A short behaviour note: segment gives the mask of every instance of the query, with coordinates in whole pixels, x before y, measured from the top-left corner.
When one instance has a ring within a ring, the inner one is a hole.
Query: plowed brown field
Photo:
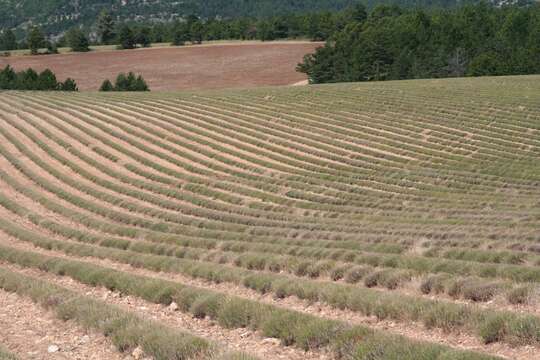
[[[51,69],[62,80],[68,77],[75,78],[80,90],[97,90],[105,78],[114,79],[118,73],[132,71],[142,74],[152,90],[211,89],[234,87],[243,87],[285,85],[296,83],[305,79],[304,75],[295,71],[296,66],[305,54],[312,52],[322,44],[310,42],[285,42],[263,43],[248,42],[197,46],[153,48],[148,49],[99,51],[88,53],[75,53],[41,56],[23,56],[0,59],[0,66],[3,67],[8,64],[19,70],[31,67],[37,70]]]

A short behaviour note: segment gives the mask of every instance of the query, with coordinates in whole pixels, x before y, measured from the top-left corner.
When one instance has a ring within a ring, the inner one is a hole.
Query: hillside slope
[[[43,296],[46,306],[61,306],[67,290],[76,292],[81,303],[98,300],[175,327],[186,326],[191,333],[222,344],[221,349],[245,350],[264,359],[332,359],[334,355],[351,354],[351,358],[396,359],[534,359],[540,350],[540,308],[538,301],[540,266],[540,76],[526,76],[366,83],[183,93],[0,93],[0,288],[40,300],[36,288],[65,295]],[[126,351],[142,344],[144,351],[179,351],[161,337],[129,334],[139,328],[135,325],[110,338]],[[58,313],[98,328],[105,308],[95,305],[93,312],[71,304]]]
[[[68,29],[73,26],[92,25],[100,12],[104,9],[109,11],[120,20],[141,20],[164,21],[195,14],[203,18],[212,18],[216,17],[229,18],[250,16],[259,17],[267,17],[284,14],[328,10],[341,10],[358,2],[358,0],[204,0],[189,0],[185,1],[169,0],[83,0],[0,0],[0,28],[24,28],[31,24],[37,24],[42,26],[52,33],[59,33]],[[379,4],[397,4],[404,7],[453,7],[463,2],[455,0],[368,0],[363,2],[367,7],[371,8]],[[519,0],[503,1],[496,0],[492,2],[511,3],[526,3],[533,0]]]
[[[300,12],[322,10],[340,10],[354,3],[354,0],[295,0],[291,1],[281,0],[208,0],[204,1],[194,0],[183,1],[169,0],[127,0],[87,0],[83,1],[75,0],[0,0],[0,28],[20,26],[29,21],[33,23],[41,24],[51,30],[65,29],[76,24],[93,24],[101,10],[106,9],[119,18],[125,20],[170,20],[174,18],[195,14],[204,18],[221,17],[262,16],[269,16],[293,12]]]

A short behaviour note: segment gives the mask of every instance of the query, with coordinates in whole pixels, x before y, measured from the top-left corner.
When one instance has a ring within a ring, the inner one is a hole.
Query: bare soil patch
[[[70,77],[76,80],[80,90],[97,90],[105,78],[114,79],[118,73],[132,71],[143,75],[152,90],[216,89],[234,87],[250,87],[294,84],[305,80],[305,75],[297,72],[295,68],[305,54],[312,52],[322,44],[314,42],[291,42],[251,43],[237,43],[201,46],[175,47],[129,50],[119,50],[51,55],[0,58],[0,68],[8,64],[19,70],[31,67],[39,71],[50,68],[60,80]]]
[[[53,313],[42,308],[30,300],[11,293],[0,291],[0,338],[5,345],[22,359],[35,360],[100,360],[104,359],[119,360],[126,358],[114,348],[110,340],[99,334],[86,330],[72,322],[64,322],[55,317]]]

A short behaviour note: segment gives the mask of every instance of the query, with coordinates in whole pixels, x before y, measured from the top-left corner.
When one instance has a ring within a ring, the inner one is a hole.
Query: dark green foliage
[[[100,91],[114,91],[114,87],[110,80],[106,79],[102,84],[99,90]]]
[[[58,89],[59,85],[55,75],[51,70],[47,69],[38,75],[37,82],[37,90],[54,90]]]
[[[101,43],[106,45],[111,44],[115,37],[114,29],[115,25],[112,17],[107,11],[103,10],[99,15],[97,22],[97,34]]]
[[[120,49],[134,49],[136,46],[135,36],[131,27],[127,25],[122,25],[119,30],[118,33],[118,40],[117,38],[118,45]]]
[[[47,48],[46,54],[56,54],[60,53],[58,51],[57,44],[49,41],[47,41],[45,42],[46,50]]]
[[[39,75],[32,69],[30,68],[25,71],[17,72],[17,82],[16,80],[17,85],[16,90],[38,90],[39,87],[38,82]]]
[[[188,37],[190,41],[194,44],[201,44],[203,40],[205,30],[202,22],[198,17],[194,15],[190,15],[187,20],[186,29],[188,33]]]
[[[85,52],[90,51],[88,38],[86,36],[83,31],[78,28],[71,28],[66,34],[66,38],[68,46],[75,52]]]
[[[135,80],[134,86],[133,86],[131,90],[134,91],[149,91],[149,88],[146,82],[141,75],[138,75]]]
[[[146,26],[144,26],[137,30],[135,34],[135,43],[140,45],[142,47],[149,47],[151,43],[152,37],[151,31],[152,31],[150,27]]]
[[[74,80],[69,78],[63,83],[59,83],[55,75],[51,70],[47,69],[39,74],[30,68],[24,71],[17,73],[8,65],[4,69],[0,71],[0,90],[36,90],[49,91],[53,90],[72,91],[78,91],[77,86]]]
[[[127,75],[124,73],[120,73],[117,77],[114,85],[108,79],[103,82],[100,88],[100,91],[149,91],[149,88],[146,82],[141,75],[136,76],[133,72],[129,72]]]
[[[11,66],[7,65],[4,69],[0,71],[0,89],[10,90],[18,88],[17,87],[17,75],[14,70]]]
[[[60,90],[65,91],[78,91],[78,88],[75,81],[73,79],[69,78],[68,78],[61,84],[60,89]]]
[[[56,33],[61,33],[74,25],[72,18],[66,15],[78,15],[79,24],[83,24],[88,27],[95,24],[98,17],[97,29],[99,40],[106,44],[115,37],[111,35],[114,25],[114,18],[122,22],[132,20],[145,20],[158,19],[165,21],[194,14],[204,19],[220,18],[255,17],[268,17],[291,13],[310,12],[322,10],[340,10],[354,4],[357,0],[253,0],[249,1],[241,0],[211,0],[207,1],[191,0],[179,2],[175,0],[165,0],[149,2],[142,0],[131,0],[118,7],[119,1],[88,0],[77,2],[68,0],[24,0],[16,2],[8,1],[0,1],[0,27],[20,27],[29,21],[36,23],[47,23],[47,32]],[[53,18],[58,18],[55,22],[47,21]]]
[[[45,38],[43,33],[41,29],[40,28],[36,26],[32,28],[28,34],[27,39],[27,43],[32,55],[34,55],[38,54],[39,49],[45,46],[46,46]]]
[[[6,29],[0,33],[0,51],[7,51],[14,50],[18,48],[16,37],[13,31],[9,29]]]
[[[408,11],[395,6],[380,6],[375,8],[364,23],[360,12],[352,16],[359,20],[345,25],[343,30],[333,35],[333,41],[327,43],[325,47],[318,49],[315,54],[306,56],[303,62],[298,66],[298,70],[308,74],[311,83],[319,83],[442,77],[527,74],[540,72],[540,5],[525,8],[513,7],[495,8],[482,3],[478,5],[468,5],[457,9],[427,13],[422,10]]]
[[[173,26],[172,31],[173,35],[172,40],[172,45],[177,46],[183,46],[189,39],[189,29],[185,23],[176,22]]]

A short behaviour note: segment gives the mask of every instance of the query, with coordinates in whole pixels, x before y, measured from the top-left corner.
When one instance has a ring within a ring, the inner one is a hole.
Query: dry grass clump
[[[470,300],[476,302],[486,302],[491,300],[497,295],[501,293],[511,285],[503,282],[487,281],[485,279],[473,278],[454,278],[446,274],[437,274],[428,276],[424,278],[420,285],[420,291],[424,294],[438,294],[445,293],[455,299],[460,299]]]
[[[506,292],[505,296],[507,300],[510,304],[517,305],[529,304],[529,303],[533,302],[535,298],[535,294],[537,295],[540,293],[538,288],[533,285],[522,285],[511,289]]]
[[[12,353],[8,350],[1,345],[3,344],[0,344],[0,360],[17,360],[19,359],[16,355]]]
[[[364,279],[364,285],[367,287],[382,286],[388,289],[392,290],[397,288],[404,283],[411,280],[412,276],[412,273],[408,271],[398,270],[393,270],[384,270],[376,271],[368,275]]]
[[[463,298],[469,300],[480,302],[485,302],[491,300],[501,289],[501,284],[473,278],[466,278],[460,279],[451,280],[447,292],[452,298]]]
[[[420,287],[420,291],[424,294],[439,294],[445,292],[445,285],[451,277],[446,274],[436,274],[428,276],[421,282]]]
[[[369,273],[372,271],[372,268],[368,266],[355,266],[346,271],[344,275],[345,282],[352,284],[356,284],[357,283]]]

